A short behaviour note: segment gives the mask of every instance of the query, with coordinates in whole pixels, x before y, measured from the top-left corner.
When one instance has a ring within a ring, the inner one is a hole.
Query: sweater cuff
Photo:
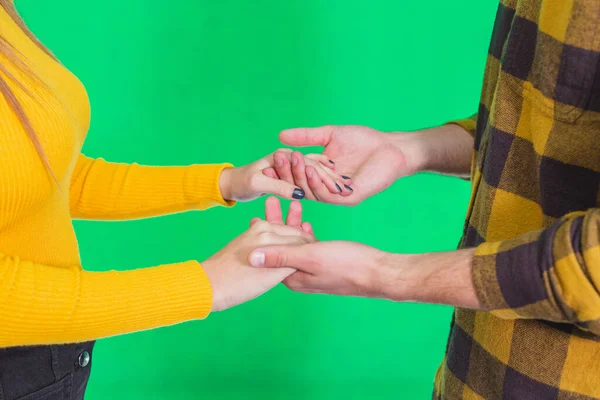
[[[198,210],[207,208],[218,205],[229,207],[235,206],[236,202],[224,199],[220,190],[220,178],[222,171],[226,168],[233,168],[233,164],[226,163],[222,164],[206,164],[192,165],[187,167],[184,179],[184,193],[188,203],[192,205],[192,209]]]

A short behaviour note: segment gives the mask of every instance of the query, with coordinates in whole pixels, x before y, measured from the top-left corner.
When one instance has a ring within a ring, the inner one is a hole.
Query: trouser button
[[[90,355],[88,351],[84,351],[79,355],[78,359],[78,363],[80,367],[85,367],[89,364],[90,360]]]

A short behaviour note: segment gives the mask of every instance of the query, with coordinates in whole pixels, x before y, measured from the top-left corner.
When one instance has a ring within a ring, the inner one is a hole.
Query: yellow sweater
[[[0,6],[0,35],[19,51],[44,84],[37,82],[1,55],[0,61],[19,82],[9,81],[9,85],[23,106],[43,146],[60,185],[54,183],[17,117],[4,98],[0,95],[0,347],[85,341],[207,317],[212,305],[212,294],[208,279],[198,262],[192,261],[124,272],[88,272],[82,269],[72,219],[117,219],[138,218],[228,204],[221,196],[218,182],[222,169],[231,165],[198,165],[187,167],[148,167],[109,163],[84,157],[80,152],[90,121],[90,111],[86,91],[76,77],[36,46]]]

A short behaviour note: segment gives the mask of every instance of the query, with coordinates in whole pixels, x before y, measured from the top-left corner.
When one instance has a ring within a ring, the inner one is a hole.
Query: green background
[[[17,6],[31,28],[87,86],[92,106],[92,126],[83,151],[113,161],[171,165],[228,161],[240,166],[279,148],[277,134],[282,128],[328,124],[360,124],[383,130],[413,130],[469,115],[476,110],[496,0],[428,1],[299,0],[175,0],[69,0],[57,1],[17,0]],[[450,307],[394,303],[378,300],[296,294],[280,286],[258,299],[205,320],[99,341],[94,356],[94,371],[87,399],[245,399],[430,398],[433,375],[443,356],[451,311]],[[423,174],[401,180],[385,192],[352,209],[305,202],[306,215],[321,239],[343,239],[363,242],[395,253],[452,250],[459,239],[469,194],[469,183],[457,179]],[[89,270],[130,269],[191,259],[204,260],[245,229],[251,217],[262,215],[263,200],[229,209],[215,209],[146,220],[114,223],[76,222],[84,266]]]

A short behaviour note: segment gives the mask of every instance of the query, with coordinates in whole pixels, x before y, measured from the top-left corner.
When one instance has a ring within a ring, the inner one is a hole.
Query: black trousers
[[[91,358],[94,342],[88,342],[75,344],[25,347],[16,347],[0,349],[0,400],[79,400],[84,398],[84,394],[90,374],[92,362]]]

